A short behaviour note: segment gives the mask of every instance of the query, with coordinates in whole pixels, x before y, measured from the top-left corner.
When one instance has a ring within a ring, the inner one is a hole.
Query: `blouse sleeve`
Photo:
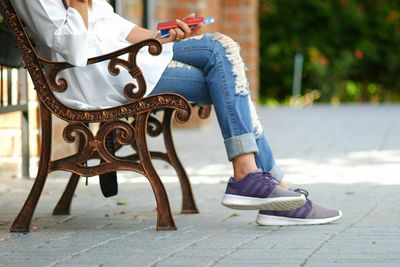
[[[65,9],[61,0],[30,0],[28,1],[14,0],[13,3],[20,15],[28,26],[29,30],[32,34],[34,39],[41,44],[46,46],[63,56],[66,61],[73,65],[81,67],[86,66],[88,57],[88,32],[84,22],[78,11],[72,8]]]
[[[116,25],[116,27],[114,27],[114,30],[118,31],[118,34],[121,39],[126,40],[130,31],[137,25],[126,19],[115,13],[111,5],[104,0],[93,0],[93,4],[96,9],[96,15],[99,16],[104,19],[108,19],[112,25]]]
[[[88,36],[87,29],[83,20],[81,16],[78,11],[73,8],[68,8],[66,11],[65,20],[57,27],[52,36],[49,36],[48,44],[52,45],[54,51],[62,55],[67,61],[73,65],[81,67],[86,66],[89,53],[88,48],[89,47],[88,40]]]

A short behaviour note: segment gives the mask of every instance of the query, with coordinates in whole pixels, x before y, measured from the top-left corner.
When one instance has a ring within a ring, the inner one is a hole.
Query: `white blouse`
[[[62,0],[12,0],[19,15],[28,27],[28,34],[34,41],[37,46],[37,51],[40,56],[55,61],[66,61],[77,67],[63,71],[60,75],[68,81],[68,89],[63,93],[55,93],[56,97],[64,104],[72,108],[87,109],[106,108],[128,103],[122,90],[127,83],[136,83],[129,73],[123,69],[118,76],[111,76],[108,71],[108,61],[86,66],[88,58],[106,54],[130,45],[126,38],[135,25],[115,13],[110,5],[104,0],[93,0],[93,6],[89,13],[89,26],[87,30],[81,15],[73,8],[65,9]],[[164,44],[162,54],[156,57],[149,54],[147,46],[139,52],[137,59],[138,64],[142,71],[147,85],[146,96],[150,93],[157,83],[173,56],[173,43]]]

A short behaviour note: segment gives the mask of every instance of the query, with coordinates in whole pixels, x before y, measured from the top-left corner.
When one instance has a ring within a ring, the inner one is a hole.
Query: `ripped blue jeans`
[[[167,92],[178,93],[190,101],[201,104],[213,104],[225,145],[229,160],[243,154],[254,153],[258,168],[271,173],[273,177],[280,181],[283,177],[283,173],[276,164],[270,147],[265,137],[254,106],[249,94],[249,86],[245,72],[245,66],[240,55],[240,49],[237,43],[227,36],[219,33],[214,33],[190,38],[174,43],[173,49],[174,53],[173,60],[167,68],[151,94]]]

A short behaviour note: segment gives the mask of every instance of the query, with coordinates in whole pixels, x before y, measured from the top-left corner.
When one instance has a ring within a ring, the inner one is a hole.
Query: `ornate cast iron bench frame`
[[[95,176],[123,170],[137,172],[148,178],[155,196],[157,207],[157,230],[175,230],[176,226],[172,216],[166,191],[152,163],[152,159],[161,159],[171,164],[177,172],[182,190],[182,213],[198,213],[188,177],[176,154],[171,134],[171,121],[174,113],[176,121],[184,122],[189,119],[191,112],[191,107],[185,98],[177,94],[169,93],[143,97],[146,91],[146,84],[142,74],[136,63],[136,55],[141,48],[149,45],[149,52],[153,55],[161,54],[162,46],[157,40],[146,40],[106,55],[88,59],[88,65],[109,60],[108,69],[112,75],[118,75],[121,67],[129,72],[138,84],[137,91],[133,84],[126,84],[124,91],[128,103],[120,106],[101,110],[78,110],[65,106],[54,96],[53,92],[65,92],[67,88],[67,81],[62,78],[56,78],[60,71],[75,67],[65,62],[50,62],[39,57],[36,53],[13,6],[9,0],[0,0],[0,10],[7,22],[14,37],[32,79],[39,98],[41,129],[40,159],[38,173],[35,181],[25,203],[11,227],[11,232],[29,232],[29,225],[49,173],[58,170],[66,171],[72,174],[63,194],[53,212],[54,215],[66,215],[70,213],[70,205],[80,176]],[[63,132],[64,140],[69,143],[79,142],[79,148],[77,153],[61,159],[51,160],[52,115],[57,116],[68,123]],[[107,144],[107,138],[113,131],[115,134],[114,151],[126,145],[131,146],[136,152],[129,156],[117,156],[111,152]],[[147,145],[146,134],[153,136],[163,135],[166,152],[149,151]],[[202,119],[207,118],[211,112],[209,106],[199,108],[199,114]],[[94,135],[88,127],[89,123],[100,123],[98,131]],[[86,162],[93,159],[101,160],[97,166],[87,166]],[[153,114],[161,109],[164,113],[161,119]],[[124,60],[118,57],[128,53],[128,60]]]

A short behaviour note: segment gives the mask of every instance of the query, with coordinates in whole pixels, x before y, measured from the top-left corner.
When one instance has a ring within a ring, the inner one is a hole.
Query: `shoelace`
[[[301,194],[305,195],[306,199],[308,199],[308,196],[309,194],[307,190],[299,188],[295,189],[292,191],[297,192]]]
[[[292,191],[302,194],[306,197],[307,200],[308,198],[309,192],[306,190],[301,188],[297,188]],[[264,177],[268,177],[271,180],[273,180],[277,182],[278,185],[280,182],[279,180],[273,177],[271,173],[267,172],[262,172],[262,176]]]
[[[265,182],[266,180],[275,185],[279,184],[280,182],[279,180],[272,176],[272,174],[268,172],[262,171],[264,172],[259,172],[257,176],[256,176],[259,181],[261,182]]]
[[[262,172],[264,177],[267,177],[271,180],[273,180],[277,182],[276,184],[279,184],[280,182],[279,180],[272,176],[272,174],[268,172]]]

